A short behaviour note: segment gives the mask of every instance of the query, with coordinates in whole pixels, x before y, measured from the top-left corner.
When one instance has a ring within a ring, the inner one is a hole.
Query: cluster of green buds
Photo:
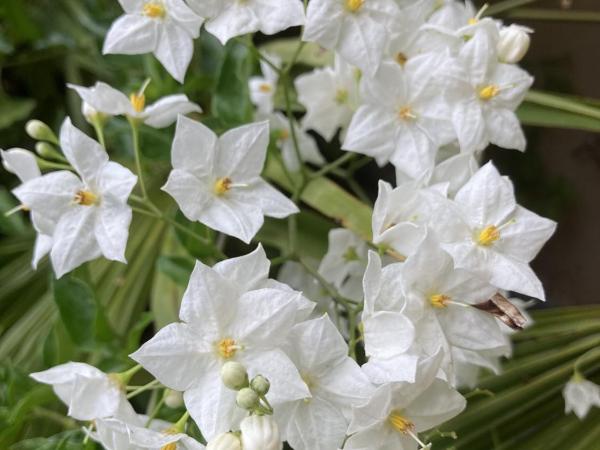
[[[273,410],[266,397],[270,389],[270,383],[268,379],[261,375],[257,375],[250,380],[246,369],[240,362],[231,361],[224,364],[221,370],[221,378],[225,386],[237,392],[236,402],[239,407],[248,411],[252,414],[261,415],[273,415]]]
[[[57,167],[56,163],[66,163],[66,160],[62,154],[57,148],[59,146],[59,142],[58,138],[52,129],[45,123],[39,120],[33,120],[27,121],[25,128],[26,133],[33,139],[37,141],[35,145],[35,150],[39,157],[37,160],[38,164],[42,169],[59,168],[64,168],[62,167]]]

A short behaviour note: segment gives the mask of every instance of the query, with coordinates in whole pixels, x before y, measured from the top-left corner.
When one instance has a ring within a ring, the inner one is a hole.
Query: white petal
[[[219,141],[219,148],[216,161],[215,170],[219,176],[230,177],[234,183],[243,183],[256,177],[261,173],[264,165],[269,138],[269,123],[265,121],[245,125],[231,130],[222,135]]]
[[[206,181],[199,179],[191,173],[184,170],[175,169],[170,172],[167,182],[161,189],[173,197],[184,215],[191,221],[201,221],[205,213],[205,208],[212,198],[211,186],[207,185]]]
[[[262,211],[264,215],[277,218],[284,218],[292,214],[298,213],[299,209],[292,201],[279,191],[261,179],[257,179],[246,188],[239,189],[236,193],[236,201],[243,202],[250,204],[258,205]]]
[[[190,102],[186,95],[170,95],[163,98],[148,107],[145,111],[147,117],[144,121],[145,124],[155,128],[162,128],[171,125],[177,118],[178,114],[188,114],[192,112],[201,112],[201,108],[197,104]]]
[[[206,30],[218,38],[220,42],[224,45],[233,37],[253,32],[258,30],[260,26],[259,20],[251,6],[236,2],[234,2],[226,7],[215,17],[210,18],[205,25]]]
[[[123,15],[114,22],[108,31],[104,42],[103,51],[104,54],[142,54],[152,52],[156,48],[159,34],[157,21],[138,15]]]
[[[466,406],[466,401],[462,395],[450,387],[447,382],[436,379],[431,386],[406,409],[406,413],[415,424],[417,432],[425,431],[445,422],[451,418],[459,414]]]
[[[131,208],[112,199],[111,197],[105,196],[102,201],[102,204],[99,206],[100,210],[96,218],[94,230],[97,242],[105,258],[119,262],[126,263],[125,254],[132,214]]]
[[[117,410],[119,404],[123,395],[119,388],[106,376],[90,378],[81,376],[77,376],[74,381],[71,402],[69,406],[68,414],[72,417],[78,420],[91,420],[113,416]]]
[[[182,28],[173,22],[165,22],[154,53],[157,58],[169,73],[179,82],[183,83],[187,69],[190,63],[193,53],[193,42],[191,37],[184,28]]]
[[[542,247],[555,232],[557,224],[553,221],[539,216],[523,207],[517,206],[516,212],[512,217],[513,222],[506,226],[501,232],[501,238],[498,244],[499,251],[518,260],[525,262],[529,262],[534,259]]]
[[[240,292],[244,292],[258,288],[269,276],[270,262],[267,258],[263,248],[260,243],[255,250],[249,254],[234,258],[230,258],[217,263],[212,269],[229,281],[234,282],[239,286]]]
[[[29,180],[40,176],[41,172],[37,164],[36,157],[32,152],[18,148],[6,150],[0,150],[3,166],[9,171],[15,174],[23,183]]]
[[[486,126],[481,106],[477,100],[468,100],[456,103],[452,117],[452,121],[461,147],[461,151],[469,153],[482,150],[488,145],[488,138],[486,134]]]
[[[262,0],[255,3],[254,10],[258,18],[260,26],[259,30],[263,33],[268,35],[275,34],[288,28],[304,24],[305,19],[303,6],[301,0]]]
[[[95,189],[98,181],[98,176],[104,168],[108,161],[108,155],[105,150],[100,144],[72,125],[71,120],[66,118],[61,128],[60,135],[60,139],[61,147],[67,159],[79,174],[83,180],[90,188]]]
[[[249,204],[237,199],[234,192],[226,198],[215,198],[212,202],[205,206],[205,209],[201,212],[200,221],[211,228],[237,238],[248,244],[253,237],[254,237],[263,224],[264,220],[263,214],[256,204]]]
[[[507,109],[499,109],[495,108],[486,111],[485,116],[487,131],[490,142],[496,145],[504,148],[525,151],[526,145],[526,140],[519,121],[515,113]]]
[[[215,133],[203,124],[180,115],[177,120],[176,131],[172,146],[171,152],[172,164],[175,169],[180,169],[194,174],[199,177],[213,175],[213,165],[218,139]]]
[[[78,93],[82,100],[96,110],[105,114],[116,115],[134,115],[135,111],[126,95],[107,84],[102,82],[98,82],[93,86],[88,88],[72,84],[66,84],[69,88],[73,89]]]
[[[378,312],[364,321],[364,332],[365,348],[367,355],[375,356],[381,358],[388,358],[403,353],[409,349],[413,342],[415,335],[414,327],[411,321],[402,314],[390,312]]]

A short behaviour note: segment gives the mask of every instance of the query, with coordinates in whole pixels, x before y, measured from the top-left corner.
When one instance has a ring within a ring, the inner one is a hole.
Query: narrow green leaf
[[[67,275],[60,279],[53,282],[54,299],[58,307],[61,318],[70,336],[75,344],[82,347],[87,347],[93,345],[95,341],[95,336],[97,312],[97,308],[93,292],[89,286],[81,280],[72,276]]]

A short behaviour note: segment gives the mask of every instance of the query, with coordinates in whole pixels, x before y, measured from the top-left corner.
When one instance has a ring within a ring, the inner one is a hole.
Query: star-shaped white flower
[[[341,228],[330,230],[328,237],[329,244],[327,252],[320,263],[318,271],[325,279],[336,287],[341,288],[348,278],[353,276],[362,278],[366,267],[368,247],[365,241],[351,231]]]
[[[250,284],[255,277],[248,274],[238,277],[238,282],[232,282],[218,272],[227,268],[227,264],[219,266],[219,271],[198,262],[191,276],[189,284],[181,304],[180,315],[182,322],[170,324],[162,329],[131,356],[167,387],[184,392],[184,399],[187,409],[198,424],[205,438],[210,440],[218,434],[233,429],[243,417],[243,410],[235,406],[236,392],[226,388],[221,381],[220,368],[226,361],[239,361],[247,368],[251,376],[261,373],[272,383],[269,398],[273,405],[308,397],[308,389],[287,355],[280,349],[297,318],[300,293],[275,287],[245,291],[241,286]],[[236,264],[231,269],[237,274],[242,265]]]
[[[67,85],[76,91],[84,102],[98,112],[112,116],[123,115],[142,122],[149,126],[156,128],[166,127],[174,123],[179,114],[187,114],[193,112],[201,112],[201,108],[197,104],[190,102],[187,96],[183,94],[167,96],[146,107],[144,91],[146,83],[139,92],[132,93],[129,98],[121,92],[102,82],[98,82],[93,86],[88,88],[71,84]]]
[[[272,131],[276,136],[276,146],[281,150],[283,161],[287,168],[292,172],[297,172],[300,168],[300,163],[298,160],[294,145],[292,134],[292,128],[287,118],[281,112],[276,112],[270,116],[270,126]],[[321,165],[325,163],[325,160],[319,151],[318,147],[313,137],[299,128],[297,123],[294,120],[293,125],[298,143],[300,156],[303,162],[307,162],[316,165]]]
[[[572,378],[565,386],[563,390],[563,395],[565,402],[565,415],[573,411],[577,417],[582,420],[586,417],[592,407],[600,407],[600,386],[590,381],[585,379],[580,375],[576,374]]]
[[[304,24],[305,19],[304,10],[301,0],[188,0],[190,7],[201,16],[207,19],[205,26],[206,30],[218,38],[224,46],[230,38],[258,31],[268,35],[272,35],[291,27]]]
[[[193,12],[183,0],[118,0],[126,13],[114,22],[108,32],[104,43],[103,54],[124,54],[133,55],[138,54],[153,53],[169,73],[182,84],[193,53],[193,40],[199,36],[200,28],[204,19]]]
[[[6,170],[16,175],[22,183],[41,176],[41,172],[37,164],[36,158],[34,154],[24,149],[14,148],[5,151],[0,149],[0,154],[2,159],[2,163]],[[53,220],[49,219],[38,213],[32,211],[31,216],[31,220],[37,234],[32,260],[32,267],[36,269],[41,259],[50,252],[53,242],[53,235],[56,224]],[[27,206],[22,207],[27,209]]]
[[[264,216],[283,218],[298,212],[298,208],[286,197],[263,180],[260,175],[264,165],[269,136],[269,127],[267,122],[249,124],[229,131],[220,137],[201,123],[179,116],[171,153],[173,169],[163,189],[175,199],[184,214],[189,220],[198,221],[210,227],[248,243],[258,231],[264,222]]]
[[[52,368],[42,372],[32,373],[31,377],[38,382],[51,385],[56,394],[64,404],[68,406],[68,415],[78,420],[92,420],[113,417],[128,419],[136,416],[135,412],[126,398],[125,389],[116,374],[109,375],[92,366],[83,363],[69,362]]]
[[[306,24],[302,38],[304,41],[316,42],[327,49],[334,50],[350,63],[356,66],[369,75],[373,75],[379,66],[388,40],[388,31],[386,27],[393,18],[398,9],[394,0],[311,0],[308,5]]]
[[[332,67],[319,68],[295,78],[295,85],[298,95],[298,101],[308,109],[302,120],[303,128],[315,130],[328,141],[332,140],[339,128],[344,136],[351,118],[359,103],[359,86],[360,70],[344,62],[337,54]]]
[[[444,53],[433,53],[412,58],[402,67],[394,62],[383,63],[374,77],[364,77],[361,83],[362,96],[364,103],[355,113],[350,124],[342,148],[373,156],[380,166],[391,162],[397,168],[413,178],[417,178],[433,168],[437,149],[456,138],[450,121],[451,109],[442,94],[442,85],[437,79],[448,58]]]
[[[261,59],[260,64],[262,76],[254,76],[249,79],[249,83],[250,97],[252,102],[257,108],[257,114],[261,116],[273,114],[274,108],[274,97],[276,92],[279,79],[279,73],[268,63]],[[264,57],[277,68],[281,68],[281,59],[274,55],[264,53]]]
[[[509,179],[500,175],[491,162],[483,166],[455,196],[454,203],[458,214],[439,224],[439,235],[444,247],[453,257],[457,266],[468,270],[490,280],[495,287],[514,291],[544,300],[545,296],[542,284],[530,267],[529,262],[533,260],[542,247],[555,231],[556,222],[543,218],[520,206],[516,203],[513,186]]]
[[[126,201],[137,181],[137,177],[126,168],[114,162],[109,162],[107,152],[95,141],[73,126],[68,117],[61,127],[60,138],[61,149],[79,177],[70,171],[58,171],[34,178],[16,188],[12,193],[33,212],[56,223],[50,256],[57,278],[82,264],[102,255],[108,259],[126,263],[125,252],[132,212]]]
[[[326,450],[340,448],[344,440],[352,408],[365,402],[369,397],[374,389],[355,361],[347,356],[348,350],[347,345],[329,318],[323,317],[296,325],[292,330],[288,339],[286,351],[298,369],[309,388],[311,394],[306,398],[283,404],[275,410],[275,417],[280,424],[283,438],[296,450]]]
[[[412,450],[417,448],[417,441],[422,447],[426,447],[418,439],[417,434],[429,430],[459,414],[466,406],[466,400],[445,381],[435,378],[439,365],[439,359],[435,356],[421,364],[414,383],[393,383],[385,384],[378,388],[366,404],[354,409],[353,416],[348,432],[351,436],[346,442],[344,450]]]

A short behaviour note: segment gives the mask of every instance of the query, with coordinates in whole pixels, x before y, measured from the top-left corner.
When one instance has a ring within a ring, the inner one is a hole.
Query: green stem
[[[345,297],[339,293],[335,287],[326,280],[312,267],[301,258],[297,258],[297,261],[303,266],[305,270],[317,280],[326,291],[330,297],[331,297],[337,302],[341,304],[349,311],[353,309],[352,305],[357,306],[360,304],[354,300]]]
[[[142,166],[141,157],[141,152],[139,136],[139,123],[135,118],[128,117],[128,121],[131,127],[132,139],[136,169],[138,176],[140,187],[142,194],[143,199],[146,200],[149,198],[147,193]]]
[[[104,132],[104,127],[103,120],[99,118],[98,114],[95,114],[92,120],[92,124],[96,134],[98,140],[101,146],[106,149],[105,139]]]
[[[53,162],[43,159],[39,157],[36,157],[36,161],[40,169],[49,169],[66,170],[73,171],[73,169],[70,165]]]
[[[169,390],[165,389],[162,396],[160,400],[154,408],[148,418],[148,419],[145,424],[145,427],[148,428],[151,424],[158,414],[162,406],[164,405],[168,391]]]
[[[526,101],[532,103],[582,115],[600,120],[600,108],[596,108],[573,100],[556,95],[532,90],[528,92],[525,98]]]
[[[587,22],[600,22],[600,13],[593,11],[578,11],[560,10],[525,8],[521,8],[508,12],[507,17],[518,19],[544,20],[553,21]]]
[[[154,380],[149,383],[143,386],[142,386],[128,394],[127,395],[127,399],[130,399],[140,394],[149,390],[160,388],[160,383],[158,380]]]
[[[352,161],[356,157],[356,153],[349,152],[330,163],[323,166],[322,168],[315,172],[310,173],[309,178],[316,178],[320,177],[325,176],[330,172],[348,162]]]
[[[487,16],[495,15],[502,12],[507,11],[511,9],[527,5],[535,2],[539,0],[505,0],[490,6],[485,12],[484,15]]]

